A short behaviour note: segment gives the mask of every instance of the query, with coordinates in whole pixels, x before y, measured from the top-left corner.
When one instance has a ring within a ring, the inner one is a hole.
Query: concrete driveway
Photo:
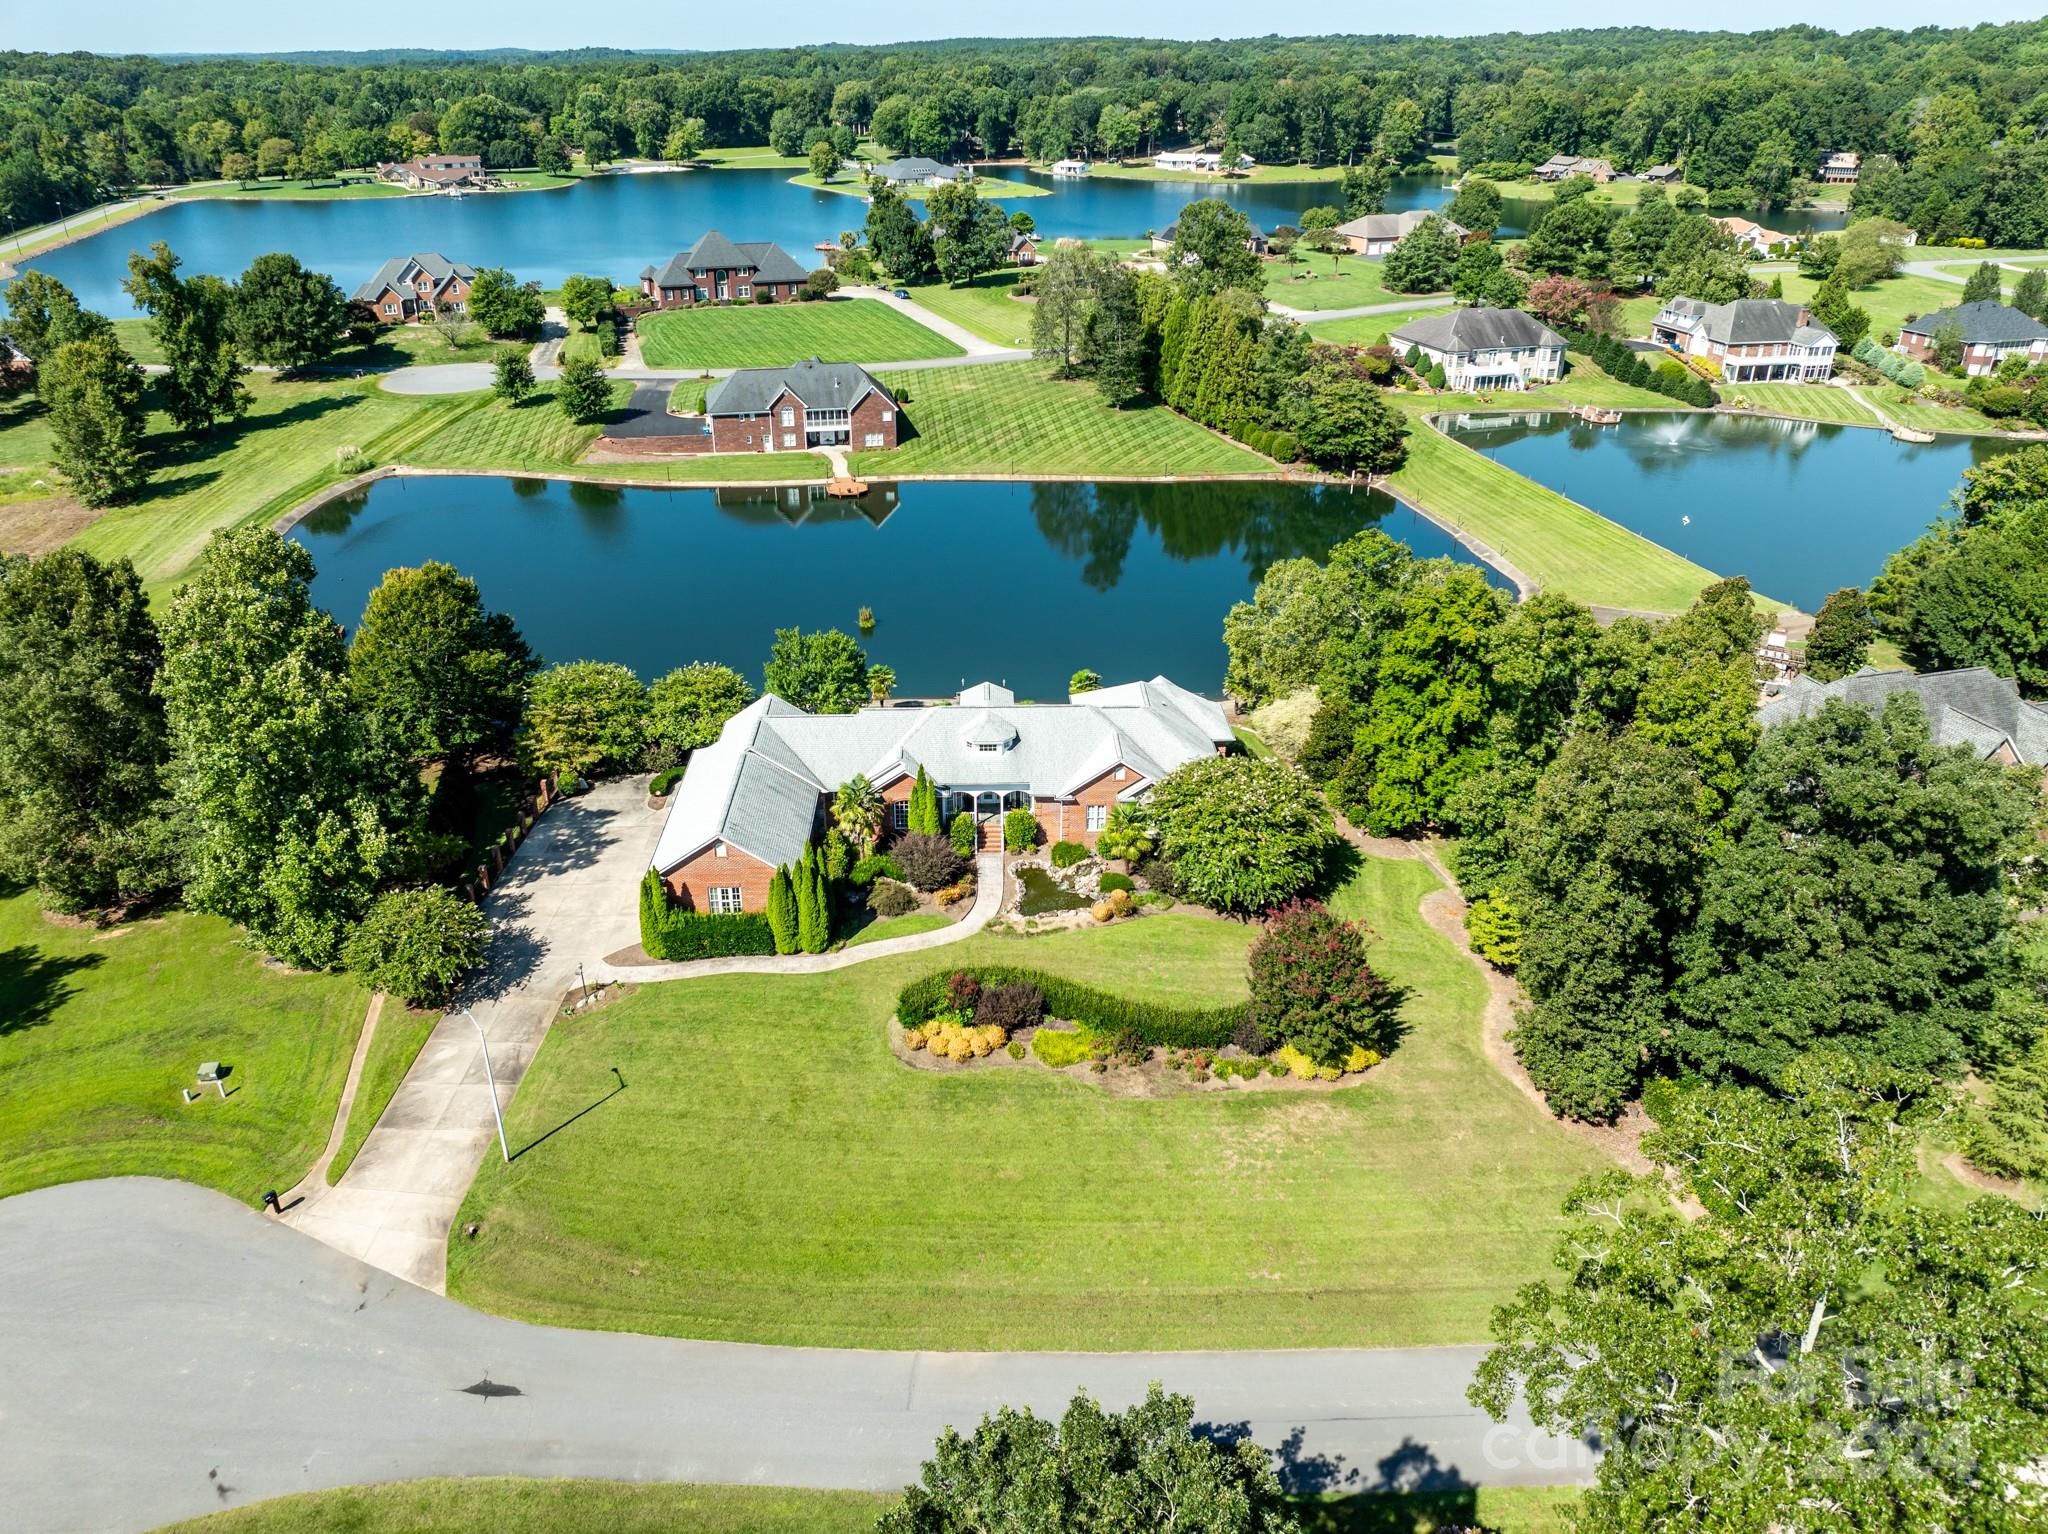
[[[1566,1483],[1589,1473],[1588,1452],[1517,1423],[1495,1426],[1462,1398],[1480,1348],[1157,1354],[891,1353],[747,1346],[535,1327],[481,1314],[397,1280],[205,1189],[143,1178],[49,1187],[0,1202],[0,1420],[0,1526],[27,1531],[138,1530],[285,1493],[422,1476],[526,1475],[888,1488],[908,1482],[945,1424],[969,1428],[1000,1402],[1056,1413],[1081,1385],[1115,1408],[1140,1397],[1151,1379],[1194,1396],[1199,1419],[1278,1449],[1282,1479],[1302,1491],[1429,1485]]]
[[[492,926],[483,972],[466,987],[466,1000],[486,1033],[500,1098],[509,1102],[583,962],[594,984],[600,958],[638,940],[636,886],[652,854],[664,811],[647,808],[647,778],[638,775],[597,785],[580,797],[559,801],[538,821],[483,906]],[[484,1155],[497,1147],[495,1123],[477,1029],[460,1013],[449,1013],[436,1027],[339,1185],[315,1182],[286,1221],[338,1250],[437,1293],[445,1290],[446,1243],[457,1212]]]

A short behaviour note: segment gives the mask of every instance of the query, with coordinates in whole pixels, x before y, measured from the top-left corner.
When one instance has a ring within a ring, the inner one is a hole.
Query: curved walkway
[[[351,1484],[433,1476],[510,1475],[689,1480],[881,1489],[907,1483],[945,1425],[968,1427],[1001,1402],[1056,1413],[1079,1386],[1116,1408],[1141,1397],[1152,1379],[1194,1396],[1198,1418],[1280,1449],[1279,1471],[1295,1490],[1367,1490],[1389,1485],[1567,1484],[1590,1474],[1590,1451],[1513,1421],[1495,1426],[1463,1397],[1483,1348],[1104,1354],[895,1353],[722,1344],[532,1326],[483,1314],[390,1278],[206,1189],[148,1178],[51,1187],[0,1201],[0,1416],[8,1429],[0,1486],[7,1527],[38,1531],[141,1530],[271,1496]]]
[[[976,860],[976,898],[967,915],[949,926],[820,954],[722,958],[670,963],[620,964],[604,961],[590,968],[592,980],[649,983],[740,973],[759,974],[806,974],[830,972],[878,959],[937,948],[962,941],[983,929],[1001,908],[1006,875],[1001,853],[982,853]]]

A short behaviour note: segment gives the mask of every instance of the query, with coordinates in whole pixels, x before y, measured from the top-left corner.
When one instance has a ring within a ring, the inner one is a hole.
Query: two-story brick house
[[[1992,373],[2007,356],[2020,356],[2031,366],[2048,360],[2048,325],[2011,306],[1994,300],[1980,300],[1952,306],[1905,322],[1900,329],[1898,350],[1923,364],[1935,365],[1941,338],[1952,333],[1962,346],[1962,371],[1971,377]]]
[[[367,305],[381,323],[402,323],[422,318],[428,313],[463,313],[476,273],[471,266],[447,258],[433,251],[389,260],[351,295],[354,302]]]
[[[858,450],[887,450],[898,446],[899,411],[894,396],[867,371],[853,363],[825,363],[816,357],[781,368],[741,369],[710,387],[704,409],[716,452],[804,451],[822,447],[846,447]]]
[[[640,290],[659,308],[730,302],[760,302],[763,295],[776,302],[794,301],[809,273],[794,257],[772,242],[733,242],[714,230],[706,232],[692,247],[673,256],[660,268],[650,265],[640,273]]]
[[[1019,704],[1009,689],[987,682],[963,690],[952,708],[869,707],[852,714],[813,715],[771,694],[757,700],[727,722],[717,742],[694,753],[672,802],[651,862],[680,904],[705,913],[764,911],[774,869],[795,863],[824,829],[827,805],[841,785],[863,774],[884,796],[884,840],[908,829],[908,801],[920,767],[937,787],[943,824],[964,813],[976,818],[983,847],[1000,847],[1002,817],[1015,808],[1032,810],[1044,839],[1093,846],[1115,804],[1140,800],[1161,778],[1185,763],[1234,750],[1234,737],[1220,705],[1159,677],[1078,695],[1061,704]]]
[[[1651,325],[1651,340],[1684,356],[1710,360],[1728,383],[1825,382],[1833,371],[1838,346],[1835,334],[1814,322],[1805,306],[1781,300],[1745,299],[1716,305],[1691,297],[1674,297],[1658,312]]]

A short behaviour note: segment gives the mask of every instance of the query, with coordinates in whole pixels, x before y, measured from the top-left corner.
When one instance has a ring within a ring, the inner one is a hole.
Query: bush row
[[[1036,987],[1043,997],[1046,1015],[1070,1021],[1107,1035],[1133,1031],[1147,1044],[1159,1047],[1222,1048],[1246,1015],[1245,1003],[1206,1008],[1143,1000],[1103,990],[1050,973],[1025,967],[989,965],[939,971],[909,983],[898,995],[897,1017],[905,1028],[916,1026],[953,1005],[951,983],[953,975],[966,972],[984,988],[1020,983]]]
[[[1247,445],[1275,460],[1284,463],[1293,462],[1299,455],[1298,444],[1294,434],[1284,431],[1255,428],[1244,433],[1243,439]]]
[[[1619,382],[1662,394],[1700,408],[1711,408],[1718,401],[1711,384],[1670,358],[1654,367],[1646,363],[1642,355],[1614,337],[1567,330],[1565,334],[1571,346],[1586,353],[1595,364]]]
[[[741,955],[770,955],[776,951],[773,935],[765,914],[706,914],[675,908],[659,875],[650,869],[642,881],[639,911],[642,949],[652,958],[677,961]]]

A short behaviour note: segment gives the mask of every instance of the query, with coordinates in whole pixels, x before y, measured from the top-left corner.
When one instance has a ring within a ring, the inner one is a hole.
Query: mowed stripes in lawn
[[[644,363],[655,368],[732,368],[780,366],[815,355],[829,361],[881,362],[962,356],[964,348],[886,304],[870,299],[848,299],[825,302],[760,305],[745,304],[669,311],[644,317],[638,324]]]

